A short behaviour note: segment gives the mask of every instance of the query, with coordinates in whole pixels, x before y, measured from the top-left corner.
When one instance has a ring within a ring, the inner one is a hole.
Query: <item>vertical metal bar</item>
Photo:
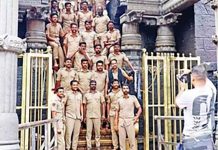
[[[157,119],[157,123],[158,129],[157,127],[158,133],[158,150],[162,150],[162,146],[160,142],[161,142],[161,120],[159,119]]]
[[[49,150],[48,136],[48,124],[46,122],[45,127],[45,142],[44,140],[45,146],[45,150]]]
[[[146,55],[147,55],[146,50],[147,49],[143,49],[142,62],[142,73],[144,78],[143,79],[143,107],[144,113],[143,111],[144,115],[144,128],[145,126],[144,133],[144,150],[149,150],[149,128],[148,130],[149,123],[148,106],[147,108],[148,104],[148,81],[147,83],[148,77],[148,70],[147,66],[148,66]]]
[[[35,137],[35,127],[32,127],[31,130],[32,138],[31,136],[32,142],[31,140],[32,145],[31,143],[32,147],[32,150],[35,150],[36,149],[36,145],[34,144],[36,144]]]

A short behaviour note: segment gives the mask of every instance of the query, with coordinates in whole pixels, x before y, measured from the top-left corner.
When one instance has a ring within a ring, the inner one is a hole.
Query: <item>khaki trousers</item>
[[[87,118],[87,130],[86,137],[87,145],[87,149],[90,149],[92,147],[91,143],[91,139],[93,127],[94,124],[95,137],[96,147],[99,148],[100,148],[100,134],[101,120],[100,118],[96,118],[90,119],[92,118]]]
[[[119,145],[118,147],[118,135],[116,131],[114,129],[114,121],[115,117],[114,116],[110,116],[110,123],[111,127],[112,139],[113,148],[116,149],[118,149]]]
[[[78,119],[66,118],[66,132],[65,136],[66,140],[66,149],[70,149],[71,144],[72,142],[72,150],[77,150],[77,148],[79,136],[81,124],[81,120]],[[72,141],[71,142],[72,133],[73,135]]]
[[[61,127],[63,128],[58,128],[56,127],[60,125],[60,120],[59,123],[54,124],[54,131],[57,137],[57,150],[64,150],[65,148],[65,144],[64,135],[65,131],[64,130],[64,126]]]
[[[59,59],[59,66],[62,67],[64,66],[64,56],[63,51],[61,45],[56,44],[58,43],[52,42],[50,40],[49,45],[52,47],[53,51],[53,57],[54,61],[57,59]]]
[[[119,118],[119,124],[118,126],[119,134],[120,150],[126,150],[126,134],[128,137],[130,150],[136,150],[135,139],[135,135],[134,120],[132,119],[123,119]]]

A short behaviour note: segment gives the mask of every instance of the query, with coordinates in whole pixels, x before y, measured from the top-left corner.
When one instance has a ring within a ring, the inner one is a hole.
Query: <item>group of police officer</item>
[[[84,127],[80,123],[86,124],[86,138],[88,150],[92,148],[91,140],[93,127],[95,132],[95,144],[97,149],[101,149],[100,144],[100,131],[102,122],[109,122],[111,130],[113,148],[116,149],[126,150],[126,137],[128,137],[131,150],[136,150],[134,125],[137,121],[141,113],[141,107],[136,97],[129,94],[129,88],[125,81],[130,81],[134,79],[123,70],[123,66],[126,62],[131,69],[134,69],[127,56],[120,51],[120,34],[119,30],[115,29],[114,24],[104,12],[105,6],[105,1],[100,0],[90,1],[79,1],[69,0],[64,3],[64,8],[60,10],[54,6],[59,1],[53,0],[49,22],[46,27],[46,33],[48,44],[52,47],[53,51],[54,70],[57,74],[55,88],[54,87],[55,94],[52,100],[52,117],[58,119],[54,126],[54,130],[58,140],[57,149],[60,150],[70,149],[77,150],[80,129]],[[134,112],[134,107],[138,110],[135,116]],[[90,6],[94,8],[90,11]]]

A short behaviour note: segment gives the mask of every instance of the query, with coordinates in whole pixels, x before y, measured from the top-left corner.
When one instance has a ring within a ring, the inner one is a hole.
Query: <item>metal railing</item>
[[[177,137],[179,137],[179,139],[175,140],[172,142],[172,140],[166,141],[162,133],[162,127],[163,129],[161,122],[162,121],[168,120],[173,121],[180,121],[180,122],[184,120],[183,116],[154,116],[154,120],[158,121],[157,122],[157,129],[158,135],[157,133],[158,145],[158,150],[163,150],[161,149],[167,150],[172,149],[176,149],[176,146],[177,144],[182,142],[182,131],[179,133],[178,133]],[[216,144],[217,142],[217,137],[218,133],[216,130]],[[218,117],[216,115],[215,120],[216,121],[218,121]]]
[[[20,149],[23,150],[29,149],[34,150],[49,150],[53,148],[51,147],[56,147],[57,143],[57,137],[55,133],[51,139],[51,141],[49,141],[51,135],[49,135],[51,128],[49,128],[49,125],[58,121],[55,119],[47,119],[49,120],[33,121],[35,122],[24,123],[19,125],[19,131],[28,130],[28,132],[31,134],[27,137],[29,138],[28,149],[27,147],[23,148]],[[38,136],[37,131],[39,127],[43,127],[43,129],[44,133],[42,133],[39,135]],[[37,145],[38,141],[42,141],[40,145]],[[23,140],[25,139],[20,139]],[[22,144],[22,141],[21,142]]]
[[[190,54],[188,57],[183,54],[165,53],[149,53],[144,50],[142,58],[142,64],[143,102],[144,129],[144,150],[157,150],[158,141],[157,137],[158,135],[157,131],[156,122],[154,119],[154,115],[161,116],[182,116],[182,111],[178,109],[175,105],[175,100],[176,94],[179,90],[179,85],[177,81],[176,76],[178,74],[184,69],[191,69],[195,65],[200,64],[200,57],[194,57]],[[178,134],[182,131],[182,121],[177,121],[163,120],[161,123],[162,127],[164,127],[162,131],[166,140],[170,142],[177,141]],[[170,150],[173,148],[169,148]]]

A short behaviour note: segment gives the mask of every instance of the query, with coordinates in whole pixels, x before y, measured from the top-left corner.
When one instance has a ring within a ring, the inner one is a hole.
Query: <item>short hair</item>
[[[58,18],[58,14],[56,13],[51,13],[50,16],[51,19],[53,16],[57,16]]]
[[[73,22],[70,24],[70,28],[71,27],[74,25],[76,25],[78,27],[77,23]]]
[[[64,90],[64,87],[61,87],[61,86],[57,88],[57,91],[61,89]]]
[[[114,23],[111,19],[107,24],[107,27],[110,23],[114,24]]]
[[[112,83],[117,82],[119,83],[119,80],[118,79],[114,79],[112,82]]]
[[[95,49],[98,45],[99,46],[102,48],[102,45],[100,44],[95,44],[94,47]]]
[[[117,58],[116,60],[115,58],[111,60],[110,63],[113,61],[115,61],[117,64]]]
[[[90,86],[91,84],[92,83],[97,83],[96,80],[90,80]]]
[[[81,60],[81,64],[84,62],[88,62],[88,59],[84,58],[82,59]]]
[[[84,24],[86,25],[87,23],[92,24],[92,20],[88,19],[87,21],[86,19]]]
[[[73,83],[76,83],[74,82],[79,83],[78,81],[74,79],[75,80],[71,80],[70,83],[70,85],[73,85]]]
[[[65,59],[64,63],[65,62],[69,60],[72,61],[72,59],[70,58],[65,58]]]
[[[86,42],[82,41],[83,42],[79,42],[79,46],[81,46],[83,44],[87,45],[86,44]]]
[[[207,76],[207,72],[205,67],[202,63],[201,65],[194,66],[191,71],[191,74],[197,78],[197,80],[206,80]]]
[[[126,85],[129,89],[129,85],[125,83],[122,85],[122,87],[123,89]]]
[[[87,1],[83,1],[82,0],[81,5],[85,3],[86,4],[88,5],[88,2]]]
[[[57,4],[57,0],[52,0],[51,3],[52,5],[55,1]]]
[[[100,63],[103,64],[105,63],[101,60],[98,60],[96,63],[96,65]]]
[[[65,9],[68,4],[72,5],[71,2],[65,2]]]

